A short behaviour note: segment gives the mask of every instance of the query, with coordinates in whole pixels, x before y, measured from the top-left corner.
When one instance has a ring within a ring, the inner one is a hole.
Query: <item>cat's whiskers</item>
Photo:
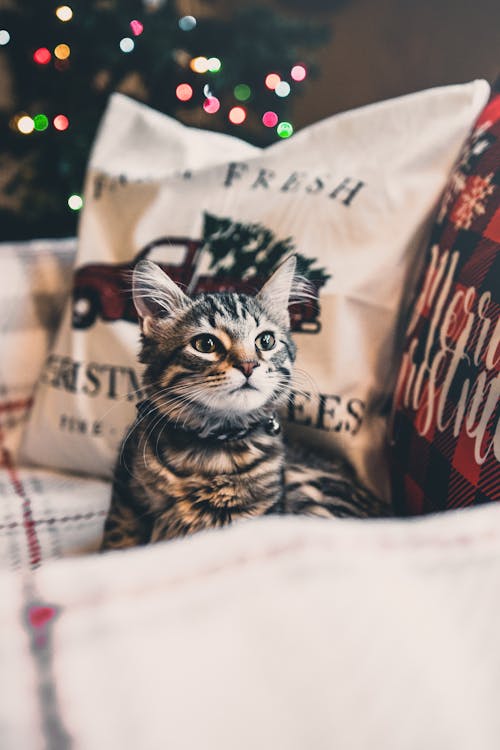
[[[144,440],[143,456],[143,463],[147,467],[146,450],[149,441],[152,437],[156,429],[160,428],[156,441],[156,446],[155,455],[158,455],[159,442],[166,426],[171,420],[170,415],[159,410],[159,415],[156,419],[143,434],[141,440],[139,441],[138,448],[140,450],[141,441]],[[172,394],[171,397],[163,398],[161,402],[163,405],[169,401],[184,401],[188,403],[184,404],[177,404],[179,412],[182,413],[183,409],[187,408],[188,404],[192,406],[191,400],[181,396],[178,394]],[[178,424],[179,415],[178,414],[175,424]],[[155,410],[155,406],[149,413]],[[165,423],[160,427],[162,421]]]
[[[122,403],[125,399],[130,401],[129,396],[134,395],[144,395],[146,387],[142,385],[139,389],[135,389],[130,391],[117,399],[117,403],[113,404],[110,408],[101,415],[101,420],[110,414],[117,407],[122,406]],[[140,423],[144,417],[144,415],[134,421],[126,431],[121,443],[119,454],[119,460],[123,461],[123,453],[127,442],[130,438],[134,430]],[[157,380],[151,382],[152,387],[160,382]],[[128,472],[130,473],[128,467],[126,467]]]
[[[122,406],[124,401],[129,401],[130,403],[133,399],[130,396],[138,396],[140,400],[144,396],[147,387],[143,385],[140,388],[129,391],[123,395],[116,398],[115,401],[117,401],[99,416],[101,420],[108,416],[113,410],[117,408]],[[158,385],[159,381],[152,381],[151,385],[153,386]]]
[[[300,368],[294,367],[292,375],[292,387],[296,388],[295,387],[295,381],[302,379],[301,385],[309,386],[312,389],[307,393],[312,394],[318,394],[319,390],[317,384],[313,379],[308,372]]]
[[[155,400],[162,406],[168,406],[172,405],[177,408],[169,409],[169,411],[165,416],[171,419],[172,417],[172,411],[176,413],[176,417],[175,424],[178,425],[179,420],[184,412],[188,411],[188,407],[205,406],[194,399],[200,395],[206,395],[202,385],[198,388],[196,389],[190,388],[185,390],[190,396],[175,392],[167,394],[167,396]],[[189,417],[189,412],[184,421],[183,426],[185,426]]]
[[[129,468],[124,458],[124,452],[127,442],[134,433],[134,432],[149,415],[155,411],[155,407],[151,406],[150,410],[146,410],[138,416],[127,431],[122,441],[119,454],[119,459],[123,464],[130,476],[133,477],[134,475]],[[155,393],[154,397],[162,396],[166,392],[167,388],[163,388]],[[152,398],[149,400],[153,400],[153,396]]]

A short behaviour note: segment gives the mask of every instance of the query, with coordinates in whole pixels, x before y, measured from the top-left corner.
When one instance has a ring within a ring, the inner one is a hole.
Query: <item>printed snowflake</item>
[[[466,182],[466,177],[459,168],[459,166],[457,166],[451,175],[446,189],[442,199],[437,218],[438,223],[442,223],[447,213],[450,206],[458,193],[459,193],[465,188]]]
[[[485,205],[487,198],[495,191],[495,186],[490,184],[495,174],[491,173],[484,177],[476,175],[467,178],[465,186],[459,197],[450,217],[456,229],[469,229],[474,219],[479,216],[485,213]]]
[[[492,125],[492,121],[486,121],[474,130],[462,152],[457,167],[459,169],[466,174],[470,172],[472,158],[480,156],[491,144],[489,137],[484,137],[485,135]]]
[[[466,188],[467,177],[470,173],[472,166],[472,161],[475,157],[479,157],[491,144],[491,141],[485,135],[492,125],[492,121],[486,121],[473,131],[458,160],[454,168],[442,199],[437,218],[438,223],[442,223],[451,205],[460,192]]]

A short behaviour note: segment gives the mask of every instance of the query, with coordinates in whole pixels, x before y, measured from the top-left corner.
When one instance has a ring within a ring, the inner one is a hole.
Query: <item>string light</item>
[[[37,49],[33,54],[33,58],[36,63],[40,65],[47,65],[50,61],[52,56],[50,51],[46,48],[42,47]]]
[[[229,112],[228,116],[231,123],[235,125],[240,125],[246,120],[247,114],[246,110],[243,107],[235,106]]]
[[[32,118],[27,115],[22,115],[18,120],[16,125],[19,132],[25,135],[32,133],[34,129],[34,123]]]
[[[275,90],[278,85],[281,81],[281,77],[277,74],[275,73],[271,73],[266,76],[265,80],[265,84],[267,88],[271,90]]]
[[[179,28],[183,31],[190,31],[196,27],[197,23],[195,16],[188,15],[180,18],[178,22]]]
[[[176,90],[176,94],[177,98],[181,101],[188,101],[192,98],[193,94],[193,89],[188,83],[182,83],[177,86]]]
[[[268,111],[263,114],[262,121],[265,127],[274,128],[277,124],[279,119],[277,114],[273,111]]]
[[[0,30],[0,45],[3,46],[8,44],[10,40],[10,36],[9,32],[5,29],[1,29],[3,30]]]
[[[57,18],[62,22],[67,22],[71,20],[73,16],[73,11],[69,6],[65,5],[63,6],[59,6],[55,11]]]
[[[282,121],[277,127],[277,133],[279,137],[285,139],[291,137],[294,131],[291,122]]]
[[[190,68],[195,72],[201,74],[208,72],[208,62],[207,58],[202,56],[194,57],[190,62]]]
[[[130,27],[134,36],[140,36],[143,32],[144,28],[143,24],[139,21],[135,19],[130,22]]]
[[[246,101],[250,98],[251,94],[251,87],[246,84],[239,84],[235,86],[233,94],[238,101]]]
[[[81,196],[77,194],[72,194],[68,199],[67,203],[68,203],[69,208],[73,210],[73,211],[77,211],[81,209],[83,205],[83,200]]]
[[[215,114],[220,108],[220,102],[218,98],[214,96],[210,96],[204,101],[203,106],[204,111],[208,114]]]
[[[222,66],[221,60],[219,58],[215,57],[210,57],[207,62],[208,66],[208,71],[212,73],[216,73],[220,71]]]
[[[69,122],[68,118],[64,115],[61,114],[54,117],[53,121],[53,125],[55,129],[59,131],[63,131],[67,130],[69,126]]]
[[[306,78],[307,70],[303,65],[299,64],[292,67],[291,72],[291,77],[294,81],[298,82],[302,81]]]
[[[122,52],[124,53],[128,53],[132,52],[135,46],[135,44],[133,40],[129,37],[125,37],[120,40],[119,46]]]
[[[67,59],[70,55],[70,47],[66,44],[58,44],[54,50],[54,54],[57,59],[62,60]]]
[[[281,98],[287,97],[290,93],[291,89],[290,84],[285,81],[281,81],[276,87],[274,91],[277,96]]]
[[[48,127],[49,121],[46,115],[41,113],[34,116],[33,121],[34,125],[34,129],[38,131],[45,131]]]

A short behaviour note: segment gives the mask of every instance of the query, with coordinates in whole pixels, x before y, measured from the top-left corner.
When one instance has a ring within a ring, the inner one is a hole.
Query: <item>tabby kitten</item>
[[[384,515],[387,509],[359,485],[347,467],[306,457],[307,467],[291,450],[285,479],[285,448],[275,411],[289,399],[296,348],[290,334],[288,307],[294,279],[296,259],[292,255],[283,262],[256,296],[232,293],[201,294],[191,299],[154,263],[142,260],[134,270],[133,295],[141,326],[144,400],[138,405],[138,416],[123,442],[115,471],[112,500],[104,531],[103,549],[115,549],[182,536],[202,529],[223,526],[237,519],[277,512],[346,516]]]

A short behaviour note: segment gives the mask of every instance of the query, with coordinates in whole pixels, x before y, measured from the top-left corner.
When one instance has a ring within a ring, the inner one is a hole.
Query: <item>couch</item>
[[[97,553],[110,500],[110,483],[105,479],[25,464],[20,448],[38,380],[71,290],[76,241],[69,239],[0,244],[0,600],[0,749],[5,750],[116,750],[230,750],[331,750],[421,750],[496,750],[500,745],[500,503],[491,503],[414,518],[357,520],[268,517],[166,543],[102,555]],[[399,459],[409,465],[399,484],[418,492],[410,511],[438,509],[422,502],[416,457],[431,454],[423,435],[399,441]],[[485,150],[475,138],[450,180],[451,187],[475,179],[468,174]],[[477,216],[500,235],[500,224],[476,208]],[[401,407],[399,421],[410,435],[412,414]],[[395,484],[395,507],[406,513],[409,509]],[[471,502],[485,502],[477,481],[470,493]],[[487,475],[492,500],[499,489],[489,469]],[[86,427],[75,419],[65,429],[82,430]],[[457,196],[447,191],[443,205],[452,205]],[[470,243],[470,227],[461,227],[462,235]]]
[[[0,746],[4,750],[127,748],[131,749],[225,748],[288,750],[347,748],[497,750],[500,740],[500,596],[500,507],[496,504],[409,520],[332,521],[304,518],[266,518],[164,544],[105,555],[96,554],[110,497],[110,485],[103,480],[20,465],[16,456],[38,372],[54,334],[71,281],[74,239],[2,245],[0,249],[2,314],[0,430],[1,444],[0,589],[1,593]]]

